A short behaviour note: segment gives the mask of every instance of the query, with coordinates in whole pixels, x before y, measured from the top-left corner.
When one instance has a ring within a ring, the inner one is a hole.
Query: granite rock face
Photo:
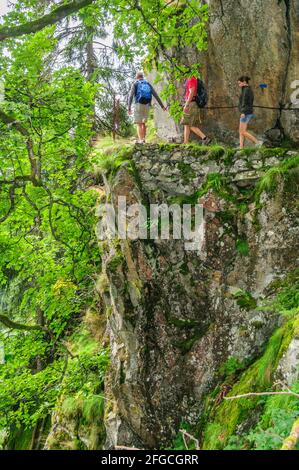
[[[183,51],[182,63],[202,62],[202,75],[209,91],[209,106],[232,106],[238,104],[239,91],[236,82],[239,76],[245,74],[250,76],[255,94],[255,105],[279,108],[281,103],[288,107],[295,105],[290,102],[298,97],[299,61],[299,0],[253,0],[249,2],[245,0],[238,1],[234,0],[209,0],[210,14],[208,52],[200,57],[194,50]],[[284,111],[255,108],[256,119],[251,124],[252,129],[261,137],[264,133],[271,141],[274,127],[277,131],[279,141],[284,135],[297,143],[299,140],[299,111]],[[204,110],[204,126],[208,133],[224,141],[235,141],[237,137],[238,123],[238,111],[234,109],[224,109],[220,110]],[[156,121],[159,135],[164,138],[170,138],[180,135],[181,129],[165,114],[156,109]],[[267,84],[267,89],[262,90],[258,85]],[[184,89],[179,89],[181,96]]]
[[[106,202],[112,205],[117,214],[119,196],[126,197],[128,206],[139,202],[148,207],[152,204],[181,204],[200,202],[204,209],[205,238],[198,250],[188,251],[184,240],[121,239],[114,235],[100,242],[103,253],[103,276],[107,280],[103,299],[107,314],[111,348],[111,367],[106,383],[108,404],[106,412],[107,448],[122,445],[150,449],[169,445],[183,420],[193,424],[201,418],[205,396],[214,389],[218,381],[220,367],[231,358],[243,363],[252,362],[261,352],[280,320],[271,310],[260,309],[260,303],[269,296],[269,286],[295,268],[298,251],[298,214],[296,210],[296,195],[283,177],[277,184],[276,190],[270,194],[261,191],[259,202],[251,196],[266,170],[289,156],[282,153],[273,156],[267,153],[228,153],[221,149],[205,150],[200,147],[164,146],[135,147],[130,160],[121,166],[116,173],[105,179]],[[294,359],[297,355],[297,343],[292,345],[281,363],[288,378],[294,372]],[[107,228],[107,215],[99,208],[99,223],[98,232],[103,234]],[[283,366],[283,361],[292,362],[287,368]]]

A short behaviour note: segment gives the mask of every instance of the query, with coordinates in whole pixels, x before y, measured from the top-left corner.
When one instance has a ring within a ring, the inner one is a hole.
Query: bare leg
[[[188,144],[189,143],[190,133],[190,126],[186,125],[184,127],[184,144]]]
[[[138,123],[137,125],[137,129],[138,137],[140,141],[143,140],[143,123]]]
[[[146,123],[143,123],[142,126],[142,136],[143,134],[142,140],[146,141],[145,140],[146,136]]]
[[[246,131],[247,127],[247,124],[243,123],[240,123],[239,131],[240,139],[240,148],[243,149],[244,147],[245,140],[244,131]]]
[[[240,130],[239,128],[240,136],[240,148],[244,148],[245,139],[247,139],[256,144],[258,143],[258,140],[252,135],[248,132],[247,131],[248,124],[246,123],[240,123]]]
[[[252,142],[256,144],[258,143],[258,141],[253,135],[248,132],[244,132],[244,137],[251,141]]]
[[[191,127],[191,131],[201,138],[201,139],[205,139],[206,137],[206,136],[199,128],[195,127]]]

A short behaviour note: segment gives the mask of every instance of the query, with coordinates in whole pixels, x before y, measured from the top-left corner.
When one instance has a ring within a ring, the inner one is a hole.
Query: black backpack
[[[198,79],[197,96],[196,94],[195,100],[199,108],[203,108],[207,105],[208,101],[208,94],[204,84],[202,80]]]

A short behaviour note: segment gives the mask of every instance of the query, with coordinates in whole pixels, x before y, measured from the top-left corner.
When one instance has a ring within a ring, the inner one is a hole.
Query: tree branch
[[[31,136],[30,135],[27,129],[18,121],[12,116],[11,116],[0,110],[0,120],[7,125],[10,126],[14,127],[16,130],[24,136],[27,137]]]
[[[0,314],[0,322],[10,329],[24,330],[27,331],[44,331],[48,332],[47,328],[43,327],[39,325],[27,325],[18,323],[11,320],[5,315]]]
[[[290,390],[288,391],[269,392],[251,393],[247,393],[245,394],[228,397],[224,397],[225,400],[231,400],[243,398],[254,397],[264,396],[277,395],[284,395],[293,396],[297,398],[299,398],[299,394],[295,393]]]
[[[4,216],[0,218],[0,223],[2,223],[6,221],[14,209],[15,207],[15,186],[11,186],[9,189],[9,192],[10,206],[8,210]]]
[[[36,32],[42,30],[44,27],[58,23],[61,20],[68,16],[93,3],[96,0],[74,0],[66,4],[63,4],[58,7],[49,13],[38,19],[33,21],[28,22],[24,24],[11,27],[0,27],[0,41],[4,41],[5,39],[10,38],[16,37]]]
[[[0,120],[7,125],[15,128],[20,134],[26,138],[26,144],[28,155],[30,161],[31,171],[30,179],[34,185],[39,186],[41,185],[41,172],[40,163],[34,154],[33,147],[33,141],[31,136],[28,130],[17,120],[11,115],[6,114],[4,111],[0,110]]]
[[[195,443],[196,449],[196,450],[200,450],[199,441],[198,439],[197,439],[193,436],[187,432],[185,431],[187,430],[180,429],[179,431],[182,435],[185,447],[186,447],[186,450],[189,450],[189,447],[186,441],[186,437],[193,441]]]

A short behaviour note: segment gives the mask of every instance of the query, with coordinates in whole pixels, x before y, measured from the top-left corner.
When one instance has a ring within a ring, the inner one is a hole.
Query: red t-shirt
[[[185,95],[186,101],[189,97],[190,91],[192,88],[195,88],[195,92],[194,96],[196,96],[197,92],[198,82],[196,78],[194,76],[189,79],[187,79],[186,84],[186,97]]]

